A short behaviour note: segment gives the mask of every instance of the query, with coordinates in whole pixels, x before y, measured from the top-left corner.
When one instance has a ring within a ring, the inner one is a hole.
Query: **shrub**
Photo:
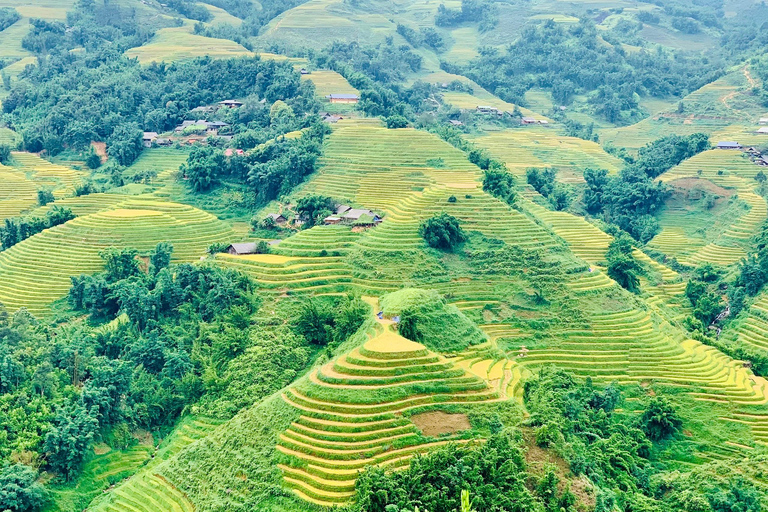
[[[483,183],[482,187],[484,191],[500,199],[510,205],[514,204],[516,196],[515,191],[515,181],[513,176],[503,168],[490,168],[483,172]]]
[[[402,128],[406,128],[408,125],[408,121],[405,117],[398,115],[393,115],[386,118],[386,124],[387,128],[391,129]]]
[[[430,247],[449,251],[454,249],[459,245],[466,240],[466,236],[461,227],[458,219],[446,213],[441,213],[423,222],[419,229],[419,233]]]
[[[450,203],[456,203],[457,201],[457,200],[456,196],[450,196],[447,201]]]
[[[95,151],[91,150],[88,155],[85,161],[87,167],[93,170],[98,169],[101,165],[101,158]]]
[[[11,147],[5,144],[0,144],[0,164],[6,164],[10,160],[11,154]]]
[[[657,441],[668,438],[678,432],[682,426],[682,421],[673,406],[665,399],[661,397],[654,397],[649,402],[643,414],[640,419],[640,424],[641,428],[650,440]]]
[[[55,199],[53,193],[48,190],[42,189],[37,191],[38,203],[41,206],[45,206],[49,203],[53,202]]]

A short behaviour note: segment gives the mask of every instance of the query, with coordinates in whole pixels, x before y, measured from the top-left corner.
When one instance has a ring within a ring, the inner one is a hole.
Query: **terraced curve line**
[[[412,456],[449,442],[469,442],[453,434],[436,439],[426,436],[407,418],[407,414],[445,404],[469,404],[503,399],[498,386],[490,388],[484,379],[464,370],[446,358],[430,351],[424,346],[401,337],[384,324],[379,333],[362,346],[314,371],[309,378],[286,391],[283,396],[286,402],[302,411],[302,416],[280,436],[277,448],[290,461],[281,466],[285,484],[301,498],[319,505],[330,506],[346,503],[352,497],[358,472],[368,465],[380,465],[395,469],[407,466]],[[493,373],[507,384],[502,367]]]

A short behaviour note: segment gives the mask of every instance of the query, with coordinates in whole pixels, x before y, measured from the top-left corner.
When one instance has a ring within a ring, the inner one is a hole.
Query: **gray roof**
[[[349,209],[343,216],[343,218],[355,220],[359,219],[361,216],[366,215],[373,217],[376,215],[370,210],[366,209]]]
[[[351,208],[350,206],[346,205],[338,205],[336,208],[336,214],[341,214],[346,212],[350,210]]]
[[[276,213],[272,213],[267,215],[267,218],[270,218],[274,220],[277,220],[281,218],[285,219],[285,217],[280,214]]]
[[[330,99],[334,98],[341,99],[359,99],[359,96],[355,94],[330,94],[325,97]]]
[[[718,147],[742,147],[740,146],[742,145],[737,142],[729,141],[725,141],[721,142],[718,142]]]
[[[256,252],[257,243],[234,243],[229,246],[234,249],[237,254],[252,254]]]
[[[154,139],[158,137],[158,133],[156,132],[143,132],[143,139],[146,140],[150,140]]]

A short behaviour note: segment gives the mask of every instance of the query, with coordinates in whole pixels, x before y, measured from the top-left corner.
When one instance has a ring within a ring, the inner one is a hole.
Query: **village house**
[[[527,125],[530,124],[537,124],[537,120],[535,118],[529,117],[524,117],[522,118],[521,119],[521,124]]]
[[[330,94],[325,97],[331,102],[329,103],[348,104],[356,104],[359,100],[359,96],[355,94]]]
[[[217,121],[215,122],[211,122],[204,120],[185,120],[173,130],[178,133],[182,133],[186,129],[193,126],[198,126],[205,130],[206,134],[211,135],[218,135],[218,131],[222,128],[229,126],[227,123]]]
[[[340,120],[343,120],[343,117],[339,115],[327,114],[326,114],[322,116],[322,120],[325,122],[330,123],[336,123]]]
[[[227,253],[231,255],[237,255],[256,254],[257,247],[257,243],[233,243],[227,248]]]
[[[486,114],[493,114],[500,115],[499,109],[495,107],[489,106],[477,106],[475,110],[479,113]]]
[[[367,209],[358,209],[352,208],[347,205],[339,205],[336,210],[335,214],[327,217],[323,220],[324,224],[330,225],[337,224],[347,224],[359,226],[373,226],[378,224],[382,221],[381,217],[372,211]]]
[[[730,150],[738,150],[742,149],[742,145],[737,142],[728,141],[724,141],[722,142],[718,142],[717,147],[717,149]]]
[[[192,109],[190,112],[195,113],[211,114],[211,113],[215,112],[216,108],[212,106],[200,106]]]
[[[300,70],[300,74],[303,75],[307,75],[311,74],[311,71],[310,71],[305,68],[301,68]]]
[[[144,147],[149,148],[151,147],[153,142],[157,139],[159,133],[155,132],[143,132],[143,143]]]
[[[227,148],[225,151],[225,156],[230,157],[235,155],[239,156],[243,156],[245,154],[244,150],[240,149]]]
[[[266,216],[267,219],[271,219],[275,224],[280,225],[284,224],[288,221],[287,220],[282,214],[275,213],[271,213]]]
[[[454,126],[463,126],[463,122],[462,122],[458,120],[449,120],[449,123]]]
[[[760,118],[758,124],[763,125],[768,124],[768,118]]]
[[[768,126],[766,126],[758,129],[757,132],[759,134],[768,134]]]
[[[158,138],[154,140],[154,144],[158,145],[159,146],[168,146],[172,145],[172,140],[168,138]]]
[[[244,104],[243,103],[236,100],[225,100],[218,103],[218,104],[224,107],[231,108],[236,108],[240,107]]]

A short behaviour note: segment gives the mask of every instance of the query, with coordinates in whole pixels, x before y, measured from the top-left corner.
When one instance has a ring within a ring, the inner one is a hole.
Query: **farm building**
[[[476,109],[478,113],[487,114],[495,114],[499,115],[500,113],[498,108],[490,106],[477,106]]]
[[[204,120],[184,120],[182,124],[176,127],[175,130],[177,133],[181,133],[187,128],[194,126],[199,126],[205,129],[206,133],[210,135],[217,135],[219,130],[224,127],[230,126],[226,123],[222,122],[211,122]]]
[[[144,147],[149,148],[151,147],[153,142],[157,139],[159,133],[155,132],[143,132],[143,143]]]
[[[257,247],[257,243],[233,243],[228,247],[227,252],[231,255],[235,255],[256,254]]]
[[[351,208],[346,205],[340,205],[337,209],[336,214],[329,216],[324,219],[324,224],[344,224],[367,225],[376,225],[382,221],[381,217],[370,210],[366,209],[359,209]]]
[[[457,120],[450,120],[449,123],[454,126],[463,126],[463,124],[461,121]]]
[[[271,213],[266,216],[267,219],[271,219],[275,224],[284,224],[287,220],[283,215],[275,213]]]
[[[768,124],[768,118],[760,118],[758,124],[763,125]]]
[[[764,127],[762,127],[757,130],[757,133],[762,134],[768,134],[768,126]]]
[[[219,105],[229,108],[237,108],[243,105],[243,103],[236,100],[226,100],[219,102]]]
[[[154,140],[154,143],[159,146],[170,146],[172,143],[171,139],[167,138],[158,138]]]
[[[322,120],[325,122],[330,123],[336,123],[340,120],[343,120],[343,116],[337,115],[327,114],[322,116]]]
[[[301,68],[300,70],[300,74],[303,75],[307,75],[311,74],[311,71],[310,71],[305,68]]]
[[[732,150],[738,150],[742,149],[742,145],[737,142],[729,141],[725,141],[721,142],[718,142],[717,147],[717,149]]]
[[[332,103],[354,104],[359,101],[359,96],[355,94],[330,94],[325,97]]]
[[[521,120],[521,124],[536,124],[537,122],[538,121],[534,118],[528,117],[523,117]]]
[[[202,113],[209,114],[215,112],[216,108],[212,106],[200,106],[192,109],[190,112],[195,113]]]

